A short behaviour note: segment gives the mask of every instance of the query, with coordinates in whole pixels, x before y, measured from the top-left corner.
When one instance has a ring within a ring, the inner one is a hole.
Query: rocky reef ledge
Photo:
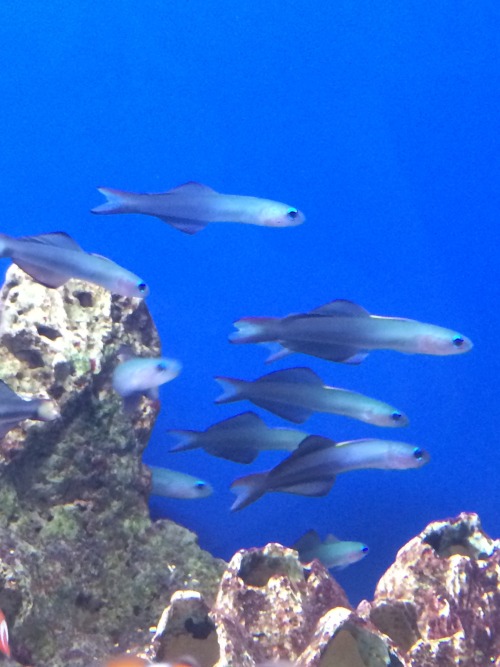
[[[238,552],[227,566],[199,548],[195,534],[168,520],[151,522],[148,511],[149,474],[140,461],[157,415],[158,405],[145,398],[132,416],[124,414],[120,398],[111,390],[110,378],[120,346],[127,345],[139,356],[159,355],[159,338],[144,302],[115,296],[76,280],[57,290],[46,289],[12,266],[0,294],[0,378],[16,392],[27,397],[49,398],[56,402],[61,418],[48,422],[24,421],[0,442],[0,607],[6,616],[11,638],[12,658],[0,658],[7,667],[87,667],[103,665],[107,655],[128,653],[161,663],[189,653],[204,667],[256,667],[270,660],[290,661],[300,667],[500,667],[500,543],[484,535],[477,515],[464,513],[453,519],[432,523],[401,549],[376,588],[374,600],[352,607],[342,589],[318,561],[302,566],[296,552],[276,544]]]
[[[12,648],[12,664],[59,667],[84,667],[113,651],[142,646],[150,640],[150,625],[156,622],[175,591],[186,588],[201,592],[208,601],[213,601],[224,564],[200,549],[194,534],[170,521],[151,522],[148,511],[149,471],[140,463],[160,406],[145,398],[132,416],[124,414],[120,397],[112,391],[110,380],[120,346],[127,345],[139,356],[159,356],[160,341],[144,301],[114,296],[105,290],[74,279],[58,290],[43,288],[14,266],[9,268],[0,296],[0,378],[14,391],[26,397],[52,398],[57,404],[61,417],[49,423],[26,421],[8,433],[0,444],[0,607],[7,618]]]

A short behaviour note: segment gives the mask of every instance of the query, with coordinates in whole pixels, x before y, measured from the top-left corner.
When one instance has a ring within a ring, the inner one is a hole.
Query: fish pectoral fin
[[[19,268],[32,277],[35,281],[44,286],[50,288],[58,288],[67,282],[71,276],[66,276],[66,275],[38,267],[39,266],[34,266],[26,262],[22,262],[17,260],[15,262]]]
[[[193,235],[201,231],[206,227],[208,223],[202,221],[184,218],[179,218],[163,216],[155,216],[164,222],[187,234]]]
[[[309,311],[309,315],[333,316],[356,317],[370,317],[370,313],[366,309],[351,301],[342,299],[338,299],[321,306],[313,310]]]
[[[52,232],[49,233],[31,236],[25,236],[18,239],[20,241],[29,241],[30,243],[34,242],[61,248],[84,252],[80,245],[68,234],[64,232]]]
[[[173,194],[177,193],[198,195],[202,193],[211,194],[218,194],[215,190],[201,183],[194,181],[190,181],[175,187],[165,193],[166,194]]]

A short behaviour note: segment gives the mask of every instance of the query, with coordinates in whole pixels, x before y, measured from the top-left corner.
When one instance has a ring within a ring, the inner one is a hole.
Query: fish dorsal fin
[[[53,232],[32,236],[25,236],[18,239],[20,241],[26,241],[35,242],[56,247],[61,248],[79,251],[83,251],[79,244],[69,235],[64,232]]]
[[[166,194],[180,194],[180,193],[188,195],[189,194],[195,195],[204,194],[217,194],[217,192],[208,186],[198,182],[194,181],[190,181],[175,187],[168,191]]]
[[[244,428],[253,428],[251,429],[259,428],[265,425],[263,421],[256,413],[249,411],[245,412],[221,421],[211,426],[207,430],[207,432],[221,432],[219,431],[229,432],[233,430],[238,430]]]
[[[305,438],[299,445],[297,449],[292,452],[288,457],[276,466],[271,472],[279,469],[283,466],[287,467],[290,462],[297,459],[297,458],[302,459],[303,457],[336,445],[336,442],[328,438],[322,436],[310,435]]]
[[[314,549],[321,544],[320,538],[318,533],[314,529],[310,529],[295,542],[292,546],[293,549],[297,551],[308,551]]]
[[[306,367],[296,367],[272,372],[255,380],[256,383],[287,383],[308,384],[312,386],[323,386],[323,382],[319,376],[310,369]]]
[[[336,543],[340,541],[336,536],[332,534],[328,534],[325,539],[324,543],[327,544],[332,544]]]
[[[357,304],[348,300],[338,299],[321,306],[309,312],[310,315],[333,316],[356,317],[369,317],[370,313],[365,309]]]

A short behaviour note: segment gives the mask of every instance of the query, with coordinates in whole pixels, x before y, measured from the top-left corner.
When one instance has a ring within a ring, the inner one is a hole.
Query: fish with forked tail
[[[280,347],[268,357],[267,362],[277,360],[296,352],[343,363],[358,364],[373,350],[393,350],[409,354],[444,355],[463,354],[472,348],[472,342],[460,333],[446,328],[409,319],[372,315],[362,307],[350,301],[338,299],[306,313],[296,314],[281,318],[275,317],[246,317],[235,322],[236,332],[230,335],[230,342],[237,344],[252,343],[274,343]]]
[[[279,202],[248,196],[222,194],[205,185],[195,182],[189,182],[162,193],[153,193],[149,194],[129,192],[107,188],[97,188],[107,198],[107,202],[90,210],[95,214],[109,214],[130,213],[150,215],[159,219],[187,234],[194,234],[205,228],[211,222],[236,222],[271,227],[284,227],[297,226],[305,220],[304,215],[295,208]]]
[[[214,378],[223,387],[224,393],[216,399],[216,403],[227,403],[246,399],[263,408],[294,423],[303,423],[314,412],[323,412],[341,415],[379,426],[392,427],[406,426],[409,422],[408,418],[400,411],[386,403],[349,390],[324,385],[321,379],[310,368],[298,367],[273,372],[252,381],[223,377]]]

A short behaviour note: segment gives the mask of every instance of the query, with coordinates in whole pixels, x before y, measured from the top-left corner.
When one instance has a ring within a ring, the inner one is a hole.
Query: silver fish
[[[382,349],[393,350],[409,354],[452,355],[464,353],[472,348],[472,342],[460,333],[446,328],[409,319],[371,315],[361,306],[346,300],[335,300],[307,313],[295,314],[283,318],[267,317],[246,317],[234,323],[238,331],[229,336],[232,343],[253,343],[272,342],[279,343],[280,349],[266,360],[273,361],[295,352],[303,353],[333,361],[353,364],[360,363],[371,350]]]
[[[227,403],[246,399],[261,407],[295,423],[302,423],[314,412],[324,412],[346,416],[379,426],[392,427],[406,426],[410,421],[402,412],[387,404],[359,393],[335,387],[325,386],[320,378],[310,368],[299,367],[272,372],[253,381],[247,381],[224,377],[214,378],[224,388],[224,393],[216,399],[216,403]]]
[[[124,296],[143,298],[148,295],[149,289],[145,282],[134,274],[105,257],[85,252],[69,235],[63,232],[52,233],[14,238],[0,233],[0,257],[8,257],[37,282],[47,287],[58,288],[72,278],[78,278],[101,286],[116,294]]]
[[[213,487],[207,482],[188,474],[166,468],[153,466],[148,466],[151,471],[152,485],[151,494],[180,499],[194,499],[207,497],[213,493]]]
[[[258,415],[252,412],[245,412],[212,425],[204,431],[182,430],[169,430],[169,434],[177,438],[178,442],[170,451],[175,452],[201,448],[211,455],[241,463],[251,463],[257,456],[259,451],[270,450],[280,450],[293,451],[308,434],[294,429],[268,427]]]
[[[2,381],[0,381],[0,438],[3,438],[7,432],[16,427],[22,421],[26,419],[41,421],[51,421],[56,419],[60,416],[56,405],[52,400],[36,398],[30,399],[23,399],[11,389]]]
[[[106,197],[107,202],[92,209],[91,213],[100,214],[133,213],[154,216],[188,234],[194,234],[202,230],[211,222],[237,222],[272,227],[283,227],[296,226],[304,222],[305,216],[295,208],[279,202],[248,196],[221,194],[207,186],[196,182],[189,182],[163,193],[141,194],[106,188],[97,188]]]
[[[158,386],[170,381],[179,375],[182,365],[178,360],[167,358],[133,357],[117,365],[113,373],[112,386],[123,398],[126,411],[131,411],[135,409],[141,396],[146,396],[153,400],[158,400]]]
[[[271,470],[242,477],[235,480],[230,488],[238,495],[230,510],[234,511],[246,507],[267,492],[284,492],[310,496],[322,496],[329,493],[338,474],[358,469],[406,469],[423,467],[430,459],[429,454],[423,449],[402,442],[378,440],[358,440],[338,444],[330,439],[319,436],[308,436],[292,454]]]
[[[347,566],[362,559],[367,555],[369,548],[364,544],[360,542],[346,541],[341,541],[333,535],[329,534],[322,543],[318,533],[314,530],[309,530],[291,546],[293,549],[298,551],[301,562],[308,563],[317,558],[323,565],[329,569],[342,569]]]

